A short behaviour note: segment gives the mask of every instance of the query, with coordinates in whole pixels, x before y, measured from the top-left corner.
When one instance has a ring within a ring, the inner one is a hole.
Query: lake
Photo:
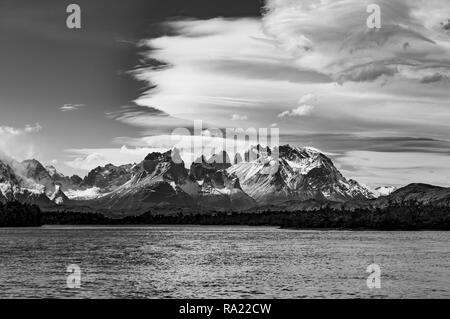
[[[0,229],[0,298],[229,298],[450,298],[450,232],[430,231],[393,232],[377,231],[337,231],[289,230],[270,227],[206,226],[93,227],[46,227],[39,228],[22,228]],[[365,271],[370,264],[378,264],[381,270],[381,288],[369,289],[365,281],[370,274]],[[67,266],[76,264],[81,270],[81,288],[67,288]]]

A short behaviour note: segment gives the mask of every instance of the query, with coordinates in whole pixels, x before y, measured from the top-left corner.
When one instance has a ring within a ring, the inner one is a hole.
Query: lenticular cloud
[[[366,8],[375,1],[347,0],[267,0],[266,12],[263,18],[264,33],[272,39],[277,46],[290,54],[301,69],[311,69],[329,76],[341,84],[348,81],[361,82],[368,82],[383,78],[395,77],[427,83],[450,80],[450,32],[444,28],[450,17],[450,8],[448,0],[381,0],[375,2],[381,7],[381,29],[370,29],[366,22],[369,15]]]

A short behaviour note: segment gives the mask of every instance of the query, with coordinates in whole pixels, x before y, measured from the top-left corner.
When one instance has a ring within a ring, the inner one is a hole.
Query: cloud
[[[277,115],[279,118],[288,117],[300,117],[309,115],[313,110],[314,108],[314,106],[305,104],[298,106],[298,107],[291,110],[285,111]]]
[[[2,138],[6,138],[16,136],[24,135],[30,133],[34,133],[38,132],[42,130],[42,126],[38,123],[37,123],[33,125],[28,124],[23,128],[17,128],[9,126],[0,126],[0,135]]]
[[[171,34],[143,41],[144,47],[148,47],[148,58],[166,61],[168,67],[157,69],[143,67],[134,72],[134,76],[139,80],[156,85],[136,101],[139,105],[156,108],[176,118],[209,122],[216,126],[234,126],[236,119],[229,114],[252,114],[251,122],[267,121],[273,114],[273,109],[287,103],[294,103],[303,90],[298,85],[316,83],[331,83],[330,77],[310,70],[303,70],[293,64],[288,53],[279,49],[264,35],[260,18],[239,18],[233,19],[215,18],[206,20],[172,20],[162,25],[170,30]],[[160,118],[159,122],[164,123],[167,119]],[[128,121],[139,121],[135,117]]]
[[[28,124],[21,128],[14,127],[8,126],[0,126],[0,150],[4,155],[4,156],[16,159],[24,159],[33,157],[35,153],[34,145],[27,137],[28,135],[40,132],[44,128],[38,123],[33,124]]]
[[[342,170],[343,174],[373,187],[385,185],[402,186],[411,183],[426,183],[444,186],[448,186],[448,177],[450,174],[450,168],[448,165],[450,158],[449,154],[432,154],[412,152],[399,153],[385,152],[355,151],[350,151],[343,156],[336,159],[337,167]]]
[[[41,131],[43,129],[41,125],[38,123],[37,123],[33,125],[29,125],[27,124],[24,129],[24,133],[35,133]]]
[[[148,115],[133,111],[114,116],[118,120],[148,130],[140,134],[158,135],[139,138],[117,138],[114,142],[136,147],[158,147],[175,145],[164,128],[184,127],[191,129],[194,120],[199,120],[220,128],[237,126],[266,127],[278,116],[283,119],[276,125],[280,130],[283,141],[298,145],[314,145],[326,151],[354,156],[350,151],[362,151],[402,153],[408,152],[427,153],[431,162],[435,154],[437,161],[443,151],[442,142],[427,143],[426,139],[446,140],[450,134],[448,104],[450,93],[447,89],[450,39],[442,24],[450,15],[442,0],[430,1],[379,1],[382,11],[382,29],[378,31],[368,30],[366,25],[368,1],[344,0],[268,0],[263,19],[249,18],[196,20],[171,20],[163,25],[170,31],[166,35],[142,41],[143,47],[149,48],[146,57],[165,61],[167,66],[157,69],[143,66],[133,73],[135,77],[153,86],[135,101],[140,107],[149,109]],[[233,121],[233,114],[240,115],[247,114],[248,118],[239,122]],[[405,136],[422,140],[396,141]],[[168,116],[153,114],[155,108]],[[188,145],[197,139],[182,140]],[[402,171],[402,174],[414,175],[413,171]],[[307,117],[299,126],[299,117]],[[334,135],[330,142],[325,136]]]
[[[83,104],[65,104],[59,108],[62,112],[66,112],[78,110],[80,108],[86,106]]]
[[[244,121],[248,119],[248,117],[246,115],[232,114],[231,120],[234,121]]]
[[[123,137],[115,140],[115,143],[132,146],[128,151],[136,149],[139,150],[147,150],[154,149],[167,150],[175,148],[179,149],[182,158],[187,166],[202,155],[208,157],[225,149],[232,159],[238,153],[242,154],[252,146],[259,144],[264,146],[269,145],[272,147],[280,145],[276,135],[272,139],[272,134],[278,134],[277,130],[273,129],[266,130],[263,137],[258,129],[252,128],[248,129],[236,128],[232,128],[225,130],[211,128],[200,131],[196,131],[194,135],[183,129],[177,132],[171,134],[133,138],[127,138]]]
[[[302,105],[303,104],[311,102],[311,101],[316,100],[316,96],[314,95],[315,94],[309,93],[304,95],[299,99],[298,104]]]
[[[72,159],[64,162],[65,165],[78,170],[89,171],[99,166],[103,166],[107,164],[121,165],[141,162],[149,153],[156,152],[161,152],[167,150],[162,148],[149,147],[135,148],[128,148],[124,146],[118,148],[88,149],[69,149],[65,151]]]
[[[300,117],[309,115],[314,110],[314,106],[310,104],[305,104],[311,102],[316,99],[316,95],[310,93],[305,95],[304,95],[300,98],[298,102],[299,106],[296,108],[286,111],[284,111],[278,115],[279,118],[288,117]]]
[[[118,110],[106,113],[107,117],[138,128],[142,130],[141,134],[148,135],[156,135],[169,133],[175,129],[181,127],[188,127],[192,126],[192,121],[190,121],[172,116],[161,110],[155,107],[136,104],[135,105],[125,106],[122,107]]]
[[[143,118],[144,117],[150,118],[151,117],[168,117],[168,114],[154,107],[147,106],[133,105],[128,106],[124,106],[114,112],[110,112],[106,113],[107,117],[118,120],[123,122],[127,122],[128,120],[133,119],[139,117]]]
[[[98,166],[104,164],[102,165],[106,164],[107,158],[103,155],[99,153],[93,153],[86,155],[87,156],[78,157],[70,161],[65,162],[66,165],[73,168],[78,169],[87,170],[92,169]]]
[[[439,81],[443,80],[444,76],[443,75],[439,73],[435,73],[435,74],[425,76],[419,81],[422,83],[430,83],[439,82]]]
[[[442,28],[446,31],[450,31],[450,19],[445,22],[440,23],[442,24]]]
[[[424,1],[420,0],[381,0],[377,2],[381,9],[382,29],[369,29],[365,23],[369,15],[365,9],[370,2],[357,0],[312,0],[306,1],[276,0],[268,0],[263,21],[264,30],[267,37],[281,49],[290,54],[296,66],[302,69],[309,69],[329,76],[339,83],[352,82],[368,82],[383,78],[393,78],[420,81],[425,77],[440,73],[442,79],[447,78],[450,73],[450,39],[444,29],[446,25],[442,21],[450,16],[450,7],[447,0]]]

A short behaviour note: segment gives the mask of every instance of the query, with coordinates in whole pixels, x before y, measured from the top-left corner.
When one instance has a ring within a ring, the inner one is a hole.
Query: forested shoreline
[[[22,204],[16,201],[11,201],[13,202],[0,203],[0,227],[35,227],[43,225],[42,222],[42,213],[38,206],[34,205]]]
[[[157,210],[148,212],[139,216],[131,216],[118,219],[112,219],[99,213],[65,212],[43,212],[36,206],[12,202],[5,204],[0,204],[0,227],[20,227],[50,225],[183,225],[235,225],[258,226],[273,226],[285,228],[304,229],[367,229],[390,230],[450,230],[450,207],[436,207],[429,205],[421,205],[416,203],[392,204],[386,208],[370,209],[356,209],[351,211],[339,210],[327,207],[311,211],[303,211],[289,212],[285,211],[239,212],[182,213],[175,210],[170,213],[161,214]]]

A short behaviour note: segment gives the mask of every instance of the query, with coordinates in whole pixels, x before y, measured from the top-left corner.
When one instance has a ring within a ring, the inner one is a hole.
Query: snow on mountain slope
[[[62,174],[53,166],[43,167],[36,159],[15,163],[12,167],[0,161],[0,201],[19,199],[29,203],[41,203],[42,206],[70,204],[70,207],[81,205],[106,212],[113,211],[135,215],[146,211],[153,207],[165,206],[189,207],[194,205],[215,209],[229,209],[233,210],[246,209],[260,205],[294,202],[315,201],[320,203],[370,199],[375,197],[386,189],[381,189],[377,192],[371,192],[364,186],[353,180],[345,178],[336,168],[330,159],[320,151],[311,147],[298,148],[287,145],[272,149],[259,146],[251,148],[243,154],[235,154],[232,164],[227,153],[223,151],[212,156],[207,160],[203,157],[191,165],[189,171],[185,167],[177,149],[163,153],[151,153],[141,163],[116,166],[111,164],[91,170],[83,180],[77,176],[67,177]]]
[[[149,154],[139,166],[129,181],[94,201],[101,207],[113,210],[144,210],[159,204],[188,206],[196,205],[220,209],[245,209],[261,204],[290,200],[305,201],[310,199],[339,201],[343,202],[347,200],[373,198],[373,194],[366,188],[355,181],[344,177],[335,167],[330,159],[322,153],[312,148],[297,148],[286,145],[272,150],[258,146],[252,148],[243,155],[244,160],[237,164],[221,163],[222,159],[229,162],[229,157],[224,151],[207,160],[203,157],[191,164],[189,175],[181,159],[174,162],[173,156],[179,156],[178,151]],[[222,167],[229,167],[225,171]]]
[[[323,199],[337,201],[342,201],[353,199],[373,198],[372,192],[355,181],[347,179],[337,170],[331,160],[322,153],[310,147],[300,148],[284,145],[271,151],[265,151],[265,154],[250,162],[245,161],[234,165],[227,170],[238,177],[244,191],[260,203],[264,203],[294,199],[298,200]]]
[[[21,162],[16,164],[13,168],[16,174],[19,176],[22,187],[33,188],[34,190],[36,184],[44,186],[46,194],[50,196],[55,190],[55,183],[46,168],[38,161],[34,159],[29,160],[25,160]]]
[[[15,162],[11,162],[14,167],[14,169],[9,165],[1,161],[0,162],[0,201],[3,202],[12,201],[16,200],[23,203],[34,204],[44,207],[48,207],[53,205],[53,203],[46,194],[46,186],[35,183],[32,179],[27,177],[28,176],[36,177],[42,181],[48,182],[45,174],[42,170],[37,161],[21,163]],[[19,169],[20,173],[25,175],[17,175],[15,169]],[[34,174],[36,171],[39,173]]]
[[[116,166],[112,164],[108,164],[103,167],[100,166],[90,171],[87,175],[82,181],[81,186],[84,189],[96,187],[102,190],[102,192],[109,192],[123,185],[130,180],[133,175],[137,172],[137,165],[131,164]]]
[[[379,187],[374,190],[374,194],[376,197],[387,196],[388,196],[396,190],[396,187],[392,186],[381,186],[383,187]]]
[[[199,190],[199,186],[189,178],[187,171],[181,159],[175,163],[172,159],[173,153],[169,151],[165,153],[151,153],[138,165],[137,172],[129,181],[107,194],[93,201],[96,206],[116,211],[120,211],[126,214],[136,214],[136,212],[142,212],[158,205],[183,205],[188,206],[193,204],[192,196],[198,195]]]
[[[93,187],[91,188],[90,188],[78,190],[68,189],[70,190],[65,191],[65,193],[68,198],[72,200],[89,200],[93,199],[98,198],[104,195],[106,193],[102,193],[102,189],[98,187]]]
[[[52,202],[58,205],[61,205],[66,204],[70,201],[69,199],[62,190],[60,185],[56,185],[56,187],[55,191],[49,198]]]
[[[37,205],[41,207],[48,207],[53,205],[53,202],[48,198],[43,189],[32,188],[32,189],[21,187],[19,185],[8,182],[3,182],[5,183],[0,183],[0,202],[18,201],[22,203],[33,204]]]

